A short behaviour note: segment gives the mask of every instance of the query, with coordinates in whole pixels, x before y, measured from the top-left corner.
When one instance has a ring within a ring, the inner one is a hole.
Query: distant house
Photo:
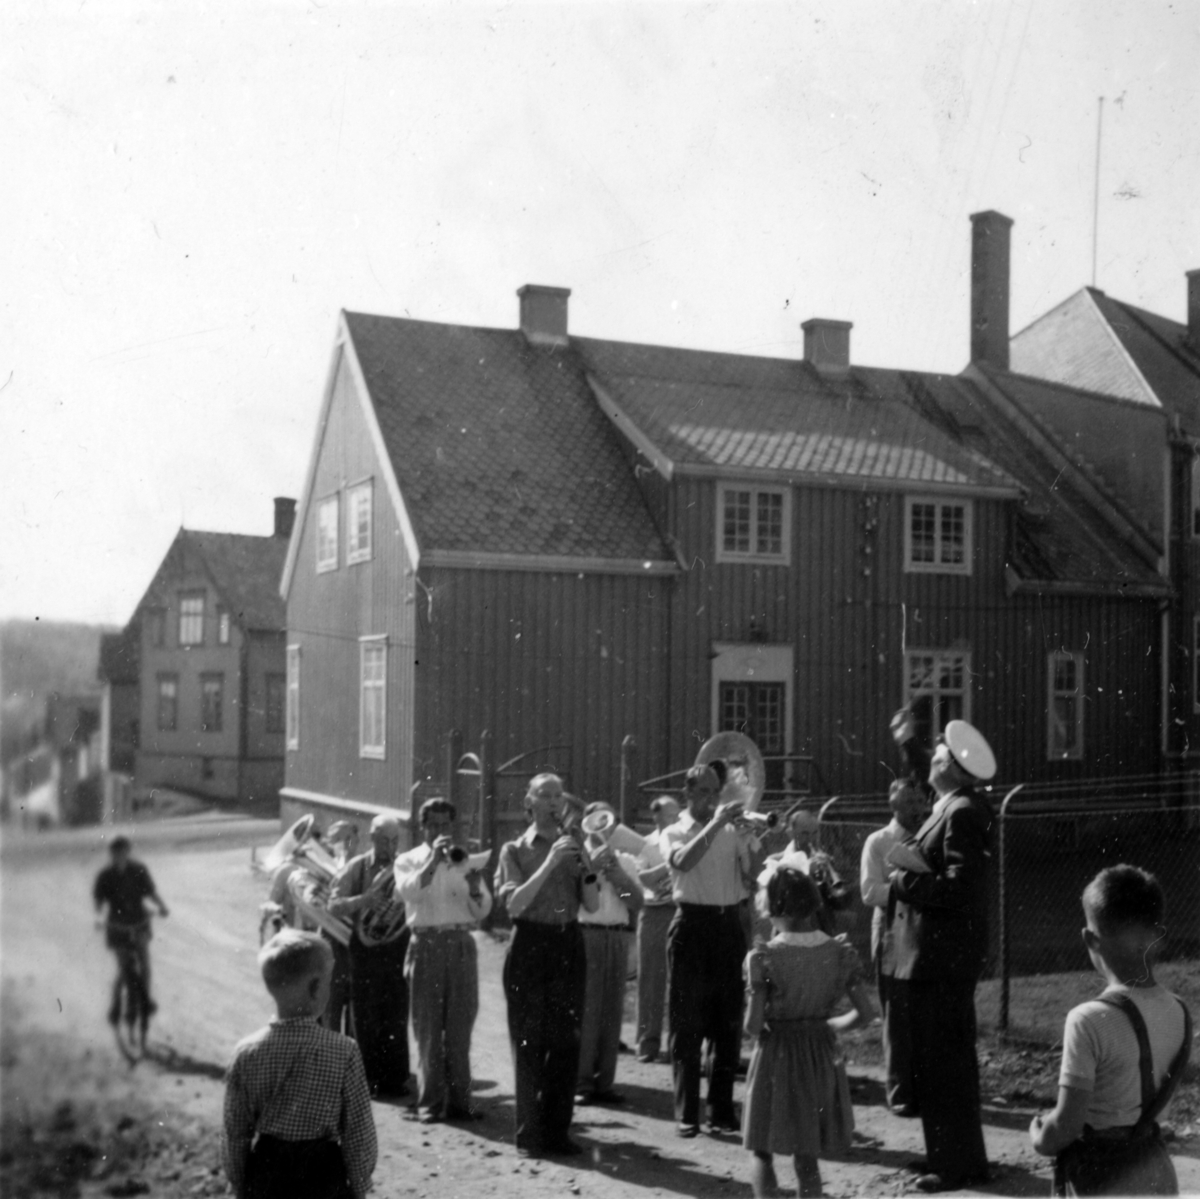
[[[1012,370],[1089,391],[1088,402],[1046,406],[1040,413],[1063,445],[1089,457],[1109,473],[1115,490],[1126,496],[1131,509],[1143,505],[1154,512],[1152,523],[1161,527],[1166,513],[1170,524],[1162,539],[1163,569],[1173,588],[1163,613],[1162,747],[1170,761],[1194,765],[1200,757],[1200,270],[1187,272],[1187,325],[1112,298],[1097,288],[1084,287],[1011,338]],[[1129,453],[1128,430],[1132,424],[1146,424],[1148,413],[1162,432],[1147,452]]]
[[[582,795],[615,798],[622,738],[633,736],[641,779],[686,766],[712,732],[737,727],[773,758],[767,783],[779,795],[820,783],[827,792],[882,791],[897,763],[887,720],[901,702],[916,701],[932,732],[957,715],[981,725],[1013,780],[1155,770],[1158,763],[1159,607],[1171,588],[1160,570],[1161,536],[1082,456],[1066,452],[1027,411],[1043,383],[1018,379],[988,359],[987,308],[1003,306],[1003,346],[1007,347],[1008,219],[988,212],[974,218],[977,273],[973,318],[985,336],[962,377],[859,367],[850,362],[848,321],[808,320],[801,362],[613,342],[568,334],[568,290],[530,285],[520,289],[520,328],[500,331],[344,312],[283,578],[289,625],[286,798],[298,805],[378,804],[404,808],[415,784],[446,778],[445,735],[457,728],[470,749],[488,729],[497,761],[552,744]],[[1162,433],[1155,417],[1132,432],[1148,443]]]
[[[273,797],[283,782],[285,688],[284,609],[278,589],[294,512],[294,500],[277,498],[273,537],[180,530],[137,609],[133,623],[140,627],[140,709],[135,777],[139,787],[170,786],[218,798],[248,801]]]

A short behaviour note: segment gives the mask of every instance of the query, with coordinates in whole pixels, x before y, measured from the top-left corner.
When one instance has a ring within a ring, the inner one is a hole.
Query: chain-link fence
[[[1095,978],[1079,932],[1083,926],[1080,893],[1100,869],[1124,862],[1145,868],[1158,877],[1166,896],[1166,937],[1159,957],[1164,963],[1200,961],[1200,806],[1195,775],[1084,779],[1074,784],[1043,784],[990,790],[997,821],[993,829],[989,967],[978,997],[981,1024],[1000,1030],[1036,1036],[1059,1034],[1062,1015],[1061,996],[1068,993],[1076,1003],[1096,991]],[[891,814],[879,796],[837,796],[821,810],[820,843],[844,877],[857,877],[863,844],[870,833],[886,824]],[[869,953],[870,910],[858,903],[847,921],[850,938],[865,958]]]

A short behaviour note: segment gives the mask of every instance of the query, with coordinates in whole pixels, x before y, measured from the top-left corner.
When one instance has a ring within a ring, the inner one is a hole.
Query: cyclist
[[[116,955],[120,966],[125,954],[133,954],[139,964],[147,1015],[153,1015],[157,1006],[151,998],[149,957],[150,921],[144,902],[148,898],[165,918],[169,911],[159,896],[148,869],[131,856],[131,842],[122,835],[114,838],[110,845],[111,864],[98,873],[92,890],[97,914],[107,903],[107,914],[105,922],[106,944]],[[113,987],[113,997],[108,1014],[108,1021],[115,1026],[119,1019],[121,971]]]

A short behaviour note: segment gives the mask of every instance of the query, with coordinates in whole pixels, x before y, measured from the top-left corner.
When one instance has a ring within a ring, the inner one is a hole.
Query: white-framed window
[[[201,691],[201,729],[205,732],[220,732],[223,728],[223,703],[224,675],[220,673],[205,673],[200,675]]]
[[[1084,656],[1080,653],[1059,651],[1048,654],[1047,665],[1048,699],[1047,754],[1049,761],[1081,759],[1083,752],[1084,687]]]
[[[299,748],[300,726],[300,645],[288,645],[286,653],[286,716],[285,733],[287,750]]]
[[[231,637],[231,615],[228,609],[218,605],[216,612],[217,616],[217,640],[219,645],[229,645]]]
[[[346,539],[348,564],[370,560],[372,553],[372,481],[368,480],[346,489],[347,535]]]
[[[965,650],[944,650],[916,649],[905,652],[905,679],[904,702],[915,706],[921,724],[928,722],[928,735],[933,737],[940,733],[949,721],[955,719],[970,720],[971,702],[970,682],[971,672],[971,653]]]
[[[773,487],[755,487],[743,484],[723,483],[717,486],[717,523],[716,560],[720,562],[750,562],[788,565],[790,561],[790,539],[791,497],[790,489]]]
[[[178,716],[178,674],[171,673],[157,675],[158,690],[157,701],[157,728],[163,731],[173,731],[177,728]]]
[[[338,548],[339,502],[337,494],[318,501],[316,512],[315,530],[316,540],[316,569],[318,573],[336,570],[338,566]]]
[[[904,570],[911,572],[967,574],[972,573],[973,541],[973,506],[970,501],[908,496],[905,500],[905,546]]]
[[[179,612],[178,645],[183,646],[204,645],[204,618],[205,596],[203,592],[192,592],[179,595]]]
[[[360,638],[360,758],[384,759],[386,750],[386,701],[387,645],[386,635]]]
[[[794,718],[794,648],[788,644],[757,642],[729,643],[713,642],[710,654],[710,699],[711,727],[714,732],[730,730],[742,732],[755,742],[766,759],[766,786],[769,791],[787,790],[793,783],[794,764],[784,759],[791,753]]]

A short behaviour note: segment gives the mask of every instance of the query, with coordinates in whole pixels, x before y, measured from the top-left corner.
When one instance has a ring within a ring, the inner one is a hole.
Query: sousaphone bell
[[[695,765],[712,765],[719,761],[725,769],[725,780],[718,798],[720,803],[739,802],[742,806],[742,814],[735,823],[747,831],[759,831],[773,827],[778,822],[775,812],[760,814],[757,810],[766,788],[766,770],[762,754],[753,740],[741,732],[730,730],[715,734],[701,746],[695,761]]]

